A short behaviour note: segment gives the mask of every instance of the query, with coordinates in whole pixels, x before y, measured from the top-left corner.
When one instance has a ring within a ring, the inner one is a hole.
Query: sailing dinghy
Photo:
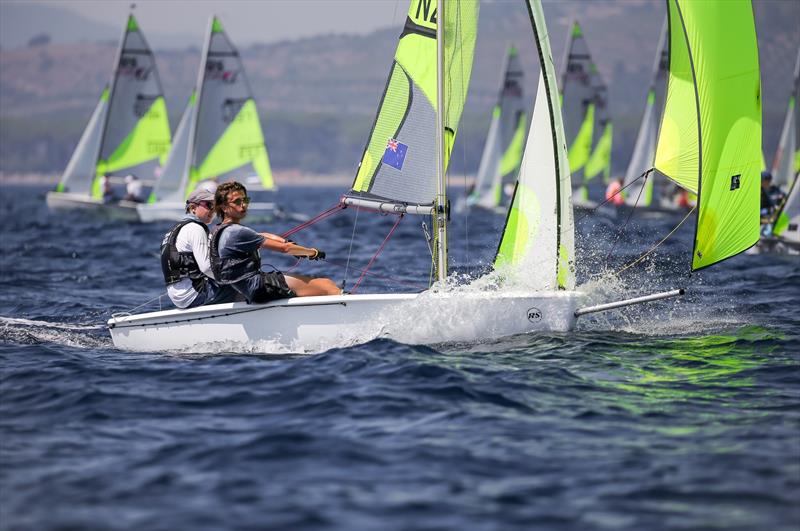
[[[505,185],[513,186],[521,163],[528,123],[528,117],[525,108],[523,85],[524,74],[516,47],[510,46],[507,54],[503,78],[498,100],[492,111],[492,118],[480,162],[474,188],[466,199],[467,206],[487,209],[505,213],[507,203]]]
[[[102,176],[121,177],[131,173],[147,180],[165,160],[170,148],[170,131],[166,106],[153,54],[135,18],[130,14],[117,53],[111,81],[105,88],[55,191],[49,192],[46,197],[47,206],[54,210],[84,210],[115,219],[137,221],[136,203],[127,201],[103,202]]]
[[[592,209],[598,204],[589,198],[588,184],[590,180],[586,167],[590,160],[597,130],[599,129],[597,88],[601,85],[596,67],[592,59],[585,36],[579,23],[575,20],[571,25],[561,77],[561,89],[565,132],[569,148],[568,152],[570,169],[575,189],[573,195],[573,205],[577,208]],[[593,165],[598,166],[599,160]],[[610,143],[608,147],[610,157]]]
[[[762,237],[758,246],[759,252],[771,252],[795,254],[800,253],[800,194],[797,177],[800,176],[800,128],[800,109],[797,104],[800,99],[800,51],[799,49],[794,71],[792,92],[790,95],[782,132],[773,162],[772,171],[774,184],[788,191],[788,195],[776,214],[769,233]]]
[[[273,178],[256,104],[238,52],[225,32],[219,19],[211,16],[202,54],[196,87],[193,91],[177,128],[174,144],[161,175],[154,187],[147,202],[138,206],[138,214],[143,223],[163,220],[178,221],[185,215],[185,199],[201,182],[235,180],[249,183],[253,177],[263,190],[274,190]],[[252,202],[248,210],[248,219],[253,220],[272,219],[277,211],[274,202]]]
[[[540,0],[527,1],[542,69],[526,150],[493,273],[469,286],[453,287],[447,277],[447,202],[444,172],[455,137],[469,82],[477,24],[478,3],[412,0],[382,101],[353,186],[341,201],[348,206],[385,213],[429,215],[434,221],[434,267],[438,284],[423,293],[346,295],[296,298],[255,305],[239,303],[113,317],[108,324],[115,346],[135,350],[185,349],[209,342],[253,343],[304,351],[323,349],[385,337],[408,343],[434,343],[482,340],[535,331],[566,331],[573,328],[581,295],[574,290],[574,239],[567,154],[552,56]],[[438,22],[443,20],[445,32],[437,32]]]
[[[442,0],[432,12],[426,0],[413,0],[380,108],[351,191],[341,200],[344,204],[380,212],[431,215],[434,222],[433,263],[438,283],[423,293],[324,296],[280,300],[258,306],[239,303],[114,317],[107,322],[115,346],[135,350],[185,349],[215,341],[230,349],[232,342],[303,351],[318,350],[385,337],[410,344],[484,340],[522,333],[572,330],[578,315],[679,295],[682,290],[578,309],[582,294],[575,290],[574,241],[569,166],[553,61],[540,0],[527,1],[542,70],[523,160],[492,273],[465,286],[454,286],[447,276],[447,204],[443,173],[455,136],[468,85],[477,20],[477,6],[470,2],[448,2],[442,14]],[[668,0],[671,50],[668,96],[655,158],[656,169],[698,194],[698,209],[691,269],[702,269],[744,251],[758,240],[761,126],[760,81],[752,6],[748,0],[695,2]],[[437,19],[443,20],[445,32],[437,32]],[[730,31],[739,37],[731,43]]]

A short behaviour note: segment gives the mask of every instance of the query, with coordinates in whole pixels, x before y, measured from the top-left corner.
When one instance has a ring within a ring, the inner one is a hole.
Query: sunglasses
[[[209,210],[212,210],[214,206],[214,203],[209,201],[201,201],[197,204],[200,206],[202,206]]]
[[[250,205],[249,204],[251,200],[248,196],[243,198],[238,198],[230,202],[232,204],[238,206],[242,206],[242,204],[246,205]]]

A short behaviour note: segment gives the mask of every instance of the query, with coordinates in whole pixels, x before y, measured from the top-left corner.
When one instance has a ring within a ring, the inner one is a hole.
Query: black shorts
[[[261,272],[261,279],[259,287],[253,294],[251,303],[263,303],[278,299],[294,297],[296,295],[287,285],[284,275],[279,272],[276,271],[272,272]]]

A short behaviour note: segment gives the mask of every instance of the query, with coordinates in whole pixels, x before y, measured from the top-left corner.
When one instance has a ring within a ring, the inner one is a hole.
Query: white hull
[[[46,194],[46,203],[51,210],[58,211],[77,210],[87,212],[110,219],[128,221],[138,221],[137,207],[139,203],[124,201],[105,203],[99,200],[83,195],[51,191]]]
[[[800,242],[794,242],[778,237],[766,237],[762,236],[758,243],[754,246],[748,249],[745,253],[750,255],[761,254],[775,254],[800,255]]]
[[[240,347],[270,352],[314,352],[366,342],[381,337],[409,344],[433,344],[449,342],[472,342],[531,332],[568,331],[575,327],[574,313],[582,297],[579,292],[555,292],[526,293],[476,292],[323,296],[286,299],[258,305],[232,303],[181,310],[169,310],[130,316],[118,316],[107,321],[115,347],[137,351],[186,350],[191,349],[230,351]]]
[[[145,223],[161,221],[180,221],[185,215],[185,203],[173,203],[155,202],[157,203],[139,204],[137,208],[139,220]],[[259,220],[271,220],[278,216],[279,210],[273,202],[254,202],[249,205],[247,219],[248,221]]]

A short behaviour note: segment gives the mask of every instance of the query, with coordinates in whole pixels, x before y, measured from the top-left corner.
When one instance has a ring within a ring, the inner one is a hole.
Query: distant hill
[[[274,167],[319,173],[352,172],[359,159],[383,89],[400,28],[359,36],[334,34],[277,43],[254,45],[240,49],[262,115],[267,144]],[[0,50],[0,171],[58,171],[63,169],[111,71],[118,29],[111,28],[115,36],[111,41],[61,45],[55,41],[47,45]],[[547,2],[544,6],[557,66],[561,64],[569,21],[578,17],[598,67],[609,86],[612,114],[615,120],[614,166],[620,171],[626,166],[641,113],[664,10],[662,2],[628,0],[624,2]],[[515,41],[525,66],[529,100],[532,105],[538,66],[526,9],[522,2],[483,2],[472,84],[453,162],[455,171],[476,171],[491,107],[497,94],[505,47]],[[800,40],[800,1],[758,1],[754,3],[759,36],[763,85],[765,154],[769,157],[775,146],[791,80],[791,70]],[[200,52],[198,48],[156,50],[158,64],[174,128],[196,78]]]

